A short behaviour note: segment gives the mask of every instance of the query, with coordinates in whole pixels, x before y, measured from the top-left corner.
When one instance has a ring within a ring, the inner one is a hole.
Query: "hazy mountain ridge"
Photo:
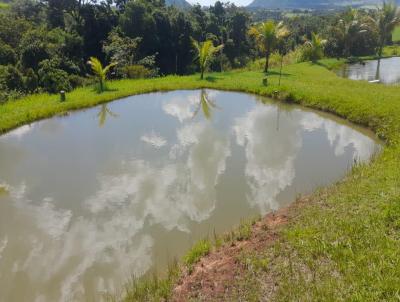
[[[320,8],[325,8],[345,6],[352,6],[371,5],[375,5],[383,3],[381,0],[358,0],[354,1],[348,0],[252,0],[254,1],[247,6],[249,7],[258,8]]]
[[[166,5],[170,5],[182,8],[187,8],[191,6],[190,3],[184,0],[165,0]]]

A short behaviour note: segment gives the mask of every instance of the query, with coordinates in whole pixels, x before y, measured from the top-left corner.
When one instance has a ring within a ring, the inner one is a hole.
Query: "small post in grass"
[[[266,86],[268,85],[268,78],[266,75],[262,80],[263,85]]]
[[[66,100],[66,94],[64,90],[61,90],[60,93],[60,102],[65,102]]]

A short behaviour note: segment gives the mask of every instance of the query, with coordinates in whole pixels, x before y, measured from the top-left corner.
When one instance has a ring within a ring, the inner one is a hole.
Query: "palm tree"
[[[338,36],[343,44],[343,55],[346,57],[350,56],[351,52],[351,48],[354,42],[357,35],[363,34],[371,30],[370,26],[369,26],[368,22],[362,22],[366,19],[359,15],[359,11],[356,9],[350,8],[345,14],[344,18],[340,19],[338,23],[334,28]]]
[[[378,49],[378,54],[379,58],[381,58],[383,50],[388,38],[391,34],[395,28],[400,22],[400,16],[398,8],[395,2],[388,2],[384,1],[382,8],[378,8],[378,11],[375,17],[370,17],[369,20],[372,25],[375,29],[379,36]]]
[[[90,57],[90,59],[88,63],[91,67],[93,72],[98,80],[99,84],[100,92],[104,92],[105,86],[106,76],[110,69],[116,65],[118,64],[114,62],[110,64],[103,68],[103,67],[101,63],[98,59],[94,57]]]
[[[198,58],[201,75],[201,79],[203,79],[204,73],[210,62],[210,59],[217,53],[222,50],[223,46],[224,45],[214,46],[212,41],[208,40],[203,42],[199,42],[193,39],[192,38],[192,43],[197,52],[196,60]]]
[[[311,36],[311,41],[306,41],[305,46],[309,48],[309,58],[310,58],[312,62],[316,62],[317,60],[322,58],[324,55],[324,49],[326,42],[326,40],[322,39],[318,34],[312,33]]]
[[[261,23],[250,28],[249,34],[255,38],[257,43],[262,50],[265,51],[265,57],[266,59],[264,71],[267,73],[269,68],[269,59],[272,52],[276,46],[278,41],[288,35],[288,30],[282,22],[276,23],[273,21],[268,21]]]

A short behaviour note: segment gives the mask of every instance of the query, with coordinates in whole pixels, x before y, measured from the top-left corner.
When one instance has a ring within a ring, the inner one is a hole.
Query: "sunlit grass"
[[[0,2],[0,10],[6,10],[10,9],[10,5],[8,3]]]
[[[392,41],[395,42],[399,42],[400,40],[400,26],[397,26],[393,32],[392,35]]]
[[[210,251],[212,246],[210,241],[206,239],[205,239],[198,241],[189,251],[185,256],[184,259],[184,263],[190,272],[192,271],[193,265],[197,263],[201,258],[209,254]]]

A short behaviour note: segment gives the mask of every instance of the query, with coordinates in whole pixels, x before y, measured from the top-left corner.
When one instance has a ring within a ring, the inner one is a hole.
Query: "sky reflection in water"
[[[0,185],[3,189],[0,197],[0,301],[62,301],[98,299],[102,292],[118,289],[131,274],[140,275],[155,269],[162,270],[172,258],[181,256],[193,242],[215,232],[224,232],[239,223],[240,219],[275,210],[291,202],[297,194],[309,192],[317,186],[327,184],[341,178],[355,160],[366,160],[378,149],[377,145],[367,132],[361,133],[343,122],[303,109],[266,103],[264,99],[244,94],[209,90],[205,91],[179,91],[136,96],[63,117],[54,118],[22,127],[0,137]]]
[[[393,57],[391,58],[385,58],[380,60],[368,60],[362,63],[358,63],[345,65],[337,71],[337,75],[354,80],[362,80],[371,81],[378,80],[384,84],[396,84],[400,83],[400,57]]]

